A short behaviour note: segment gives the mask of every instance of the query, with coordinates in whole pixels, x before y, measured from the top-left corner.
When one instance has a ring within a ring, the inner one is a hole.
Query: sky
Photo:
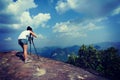
[[[63,47],[75,45],[88,44],[103,42],[119,42],[120,40],[120,35],[119,37],[120,29],[120,0],[0,0],[0,37],[1,41],[0,42],[1,50],[4,49],[14,48],[15,49],[20,48],[20,47],[17,42],[18,37],[20,33],[24,30],[26,30],[27,26],[31,26],[32,27],[34,32],[37,34],[38,38],[34,38],[34,42],[37,48],[49,46],[59,46]]]

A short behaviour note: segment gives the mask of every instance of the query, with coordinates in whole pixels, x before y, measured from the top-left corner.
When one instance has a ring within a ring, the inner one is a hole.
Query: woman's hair
[[[32,29],[29,25],[27,28],[27,30],[33,31],[32,30]]]

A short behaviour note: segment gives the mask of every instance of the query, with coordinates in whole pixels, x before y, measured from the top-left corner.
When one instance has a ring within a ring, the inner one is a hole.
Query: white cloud
[[[23,26],[27,26],[32,24],[32,19],[29,12],[23,12],[21,16],[20,15],[21,27]]]
[[[40,34],[38,34],[37,37],[41,39],[46,39],[46,37],[44,35]]]
[[[42,27],[46,27],[45,24],[51,17],[49,13],[44,13],[46,14],[40,13],[38,15],[31,17],[29,12],[23,12],[21,16],[20,17],[20,23],[19,24],[15,24],[11,25],[14,26],[12,27],[16,29],[23,28],[24,28],[29,25],[33,27],[34,28],[36,28],[40,26]]]
[[[2,13],[6,14],[5,16],[11,17],[13,18],[11,19],[12,18],[8,18],[12,20],[10,21],[14,21],[12,19],[13,19],[16,20],[16,22],[13,22],[8,25],[8,24],[5,25],[8,27],[10,27],[16,29],[22,29],[27,27],[25,26],[33,26],[31,27],[36,28],[41,26],[42,27],[46,27],[46,23],[50,18],[51,20],[51,15],[48,13],[38,13],[37,15],[31,16],[30,12],[28,11],[33,8],[37,8],[37,6],[34,1],[35,0],[28,0],[30,1],[24,0],[18,0],[15,2],[11,1],[7,1],[8,3],[8,5],[6,5],[4,11],[3,9],[1,10],[0,11],[2,11]],[[4,5],[6,1],[5,0],[2,4],[4,3]]]
[[[81,26],[75,26],[79,24],[74,25],[76,24],[73,23],[70,23],[70,21],[66,22],[56,23],[57,24],[53,27],[53,31],[56,35],[56,37],[68,38],[68,39],[72,37],[73,39],[73,37],[76,38],[81,37],[85,37],[88,35],[85,33],[83,33],[82,28]]]
[[[87,37],[87,34],[86,33],[76,32],[69,32],[65,33],[61,33],[56,35],[56,38],[61,38],[70,40],[69,39],[71,38],[73,39],[78,38],[82,38],[80,37],[84,38],[82,37]]]
[[[24,0],[18,0],[15,2],[10,3],[10,5],[8,5],[8,12],[10,12],[16,15],[18,15],[22,13],[27,10],[31,9],[32,8],[36,8],[37,6],[34,2],[34,0],[28,0],[30,1]]]
[[[70,9],[68,4],[67,3],[67,2],[58,1],[57,6],[55,8],[59,13],[63,13]]]
[[[75,10],[80,8],[81,6],[82,5],[86,3],[86,1],[84,0],[79,1],[81,0],[67,0],[67,4],[68,4],[70,8],[74,10],[75,8]],[[86,5],[86,7],[87,7],[87,6]]]
[[[0,4],[1,6],[0,10],[0,14],[3,14],[7,12],[8,6],[11,2],[12,4],[12,0],[0,0]]]
[[[87,15],[88,18],[88,16],[91,17],[99,17],[103,16],[110,15],[111,11],[119,5],[118,2],[120,1],[116,0],[104,0],[106,1],[98,0],[59,0],[55,8],[58,13],[64,13],[69,10],[72,10],[82,14]],[[118,8],[115,12],[115,14],[118,14],[120,11]],[[113,7],[108,7],[111,6]]]
[[[97,25],[97,21],[90,20],[92,21],[88,20],[84,20],[86,21],[75,23],[77,22],[72,21],[74,22],[69,21],[65,22],[57,23],[56,24],[53,28],[53,33],[55,33],[56,37],[59,37],[66,38],[67,36],[68,40],[71,36],[72,38],[75,37],[73,38],[87,37],[88,34],[89,36],[88,32],[96,30],[99,30],[105,28],[103,26]]]
[[[39,13],[39,14],[33,17],[33,24],[36,26],[40,26],[41,24],[43,28],[45,24],[50,18],[51,20],[51,17],[49,13],[43,14],[44,13]]]
[[[89,24],[85,25],[84,29],[87,30],[91,30],[89,31],[100,29],[104,27],[102,27],[98,26],[100,27],[97,26],[93,23],[87,23]]]
[[[53,32],[67,32],[69,30],[68,26],[69,22],[64,22],[66,23],[56,23],[56,24],[53,28]]]
[[[11,41],[13,39],[10,37],[8,37],[3,40],[7,41]]]
[[[102,18],[97,18],[93,21],[99,22],[99,23],[103,21],[108,19],[108,17],[100,17]]]
[[[71,36],[73,39],[73,37],[77,38],[78,37],[86,37],[86,34],[82,33],[81,31],[81,27],[75,25],[75,27],[73,23],[69,23],[71,22],[70,21],[66,22],[56,23],[57,24],[53,27],[53,31],[56,35],[56,37],[68,38],[68,40]]]
[[[71,9],[75,10],[81,7],[79,6],[82,5],[84,1],[80,0],[68,0],[64,1],[60,0],[59,2],[58,0],[57,6],[55,8],[59,13],[63,13]]]
[[[39,26],[43,27],[47,27],[45,26],[47,21],[50,19],[51,19],[51,17],[49,13],[43,13],[45,14],[41,13],[40,13],[35,16],[33,16],[31,17],[29,12],[24,12],[21,17],[21,26],[26,26],[30,25],[34,28],[41,27]]]
[[[53,36],[55,37],[50,40],[52,41],[56,41],[52,44],[56,44],[64,46],[69,45],[81,44],[82,42],[82,44],[85,43],[85,44],[91,42],[91,43],[95,42],[96,39],[94,38],[97,38],[99,34],[99,32],[104,31],[103,28],[104,30],[104,24],[98,24],[105,20],[105,18],[102,19],[98,18],[101,20],[97,21],[95,20],[97,19],[81,20],[83,21],[79,20],[81,21],[76,20],[78,21],[74,20],[65,22],[56,23],[52,29],[53,29]],[[98,31],[98,32],[96,35],[95,33]]]
[[[56,8],[57,12],[62,13],[63,13],[71,9],[76,11],[79,12],[89,12],[90,11],[90,6],[91,8],[93,3],[92,1],[90,5],[90,2],[89,4],[87,3],[91,1],[87,0],[64,0],[66,1],[61,0],[59,1],[58,2],[56,6]],[[92,11],[94,10],[96,9],[92,9]],[[86,4],[87,4],[87,5],[86,6]],[[96,5],[96,7],[97,7],[97,6]],[[95,8],[95,7],[94,6],[94,8]],[[89,14],[90,14],[91,13],[89,13]]]
[[[120,14],[120,6],[114,10],[112,14],[112,16],[119,14]]]

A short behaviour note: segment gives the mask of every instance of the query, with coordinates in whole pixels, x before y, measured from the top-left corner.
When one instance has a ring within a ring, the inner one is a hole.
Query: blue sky
[[[119,36],[120,30],[120,0],[0,0],[0,6],[1,4],[0,11],[0,35],[1,39],[0,43],[1,49],[8,48],[20,48],[17,43],[17,38],[21,31],[25,30],[27,26],[31,26],[38,36],[38,38],[33,40],[38,48],[40,47],[51,46],[62,46],[62,47],[74,45],[89,44],[103,42],[119,42],[120,40]]]

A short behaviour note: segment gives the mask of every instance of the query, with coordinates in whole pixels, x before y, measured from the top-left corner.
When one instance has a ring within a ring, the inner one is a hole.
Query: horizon
[[[116,43],[120,43],[120,42],[100,42],[100,43],[91,43],[91,44],[70,45],[70,46],[65,46],[63,47],[63,46],[44,46],[44,47],[36,47],[36,44],[35,44],[35,47],[37,49],[37,51],[39,53],[39,51],[44,50],[46,48],[47,49],[48,48],[49,49],[49,48],[55,48],[56,49],[56,48],[61,48],[62,49],[78,46],[77,47],[81,47],[82,45],[86,45],[87,46],[93,45],[95,47],[95,46],[99,46],[101,50],[106,49],[111,47],[113,47],[117,49],[120,51],[120,47],[116,45]],[[10,47],[9,49],[7,46],[6,48],[2,48],[0,49],[0,52],[9,52],[9,51],[22,51],[21,47],[19,46],[18,47]],[[32,52],[35,52],[33,44],[31,44],[31,49],[32,49]],[[28,44],[28,51],[30,51],[30,44]],[[106,46],[103,46],[103,45],[106,45]],[[120,44],[118,44],[119,46]],[[113,44],[113,43],[115,43]],[[102,44],[102,45],[101,44]],[[107,44],[107,45],[106,44]],[[97,49],[97,48],[96,48]]]
[[[76,45],[89,44],[105,42],[120,42],[119,34],[120,32],[120,0],[109,0],[111,1],[105,0],[91,0],[91,2],[88,0],[28,0],[30,1],[22,0],[1,0],[0,2],[1,6],[0,11],[0,38],[1,36],[0,46],[1,46],[0,50],[12,48],[21,49],[17,42],[17,39],[22,30],[26,30],[27,26],[31,26],[32,27],[34,32],[38,35],[38,38],[33,40],[37,48],[47,47],[52,46],[57,46],[64,47]]]

